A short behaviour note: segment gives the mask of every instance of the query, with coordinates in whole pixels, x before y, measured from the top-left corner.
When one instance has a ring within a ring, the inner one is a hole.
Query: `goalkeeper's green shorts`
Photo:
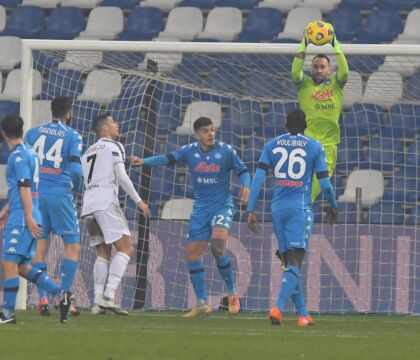
[[[323,145],[326,157],[326,164],[328,168],[330,178],[333,176],[336,164],[337,158],[337,145]],[[320,193],[321,192],[321,188],[318,180],[314,174],[314,177],[312,187],[311,202],[312,200],[312,204],[316,198]]]

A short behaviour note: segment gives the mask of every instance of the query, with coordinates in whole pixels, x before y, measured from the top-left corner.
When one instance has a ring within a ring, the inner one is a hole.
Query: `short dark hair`
[[[96,134],[99,135],[102,127],[106,122],[107,118],[111,116],[111,114],[109,113],[102,113],[93,119],[93,128]]]
[[[3,130],[7,137],[14,139],[21,138],[23,135],[23,129],[24,123],[23,119],[19,116],[14,114],[8,114],[3,118],[1,122],[1,126]]]
[[[320,58],[321,59],[326,59],[329,65],[331,64],[329,57],[324,54],[319,54],[315,56],[314,56],[312,60],[312,64],[316,59]]]
[[[51,105],[51,109],[53,118],[57,118],[59,119],[63,117],[64,117],[64,115],[72,110],[73,102],[71,98],[69,97],[57,97],[52,100]]]
[[[213,125],[213,123],[211,119],[207,117],[201,117],[197,119],[196,119],[193,124],[194,131],[197,132],[201,128],[206,126]]]
[[[291,109],[287,114],[286,127],[290,133],[294,134],[299,133],[303,133],[307,126],[305,113],[302,110],[298,109]]]

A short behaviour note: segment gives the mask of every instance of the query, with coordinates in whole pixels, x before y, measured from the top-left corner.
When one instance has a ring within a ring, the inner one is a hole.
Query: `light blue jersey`
[[[230,188],[230,176],[232,170],[239,176],[248,171],[232,146],[216,140],[212,149],[208,152],[203,151],[198,142],[192,143],[184,146],[168,155],[169,163],[186,163],[189,169],[193,180],[194,198],[194,210],[199,210],[203,209],[208,210],[215,209],[219,209],[226,206],[233,207],[233,200]]]
[[[8,220],[8,224],[26,226],[26,222],[24,214],[23,204],[21,199],[20,190],[20,186],[30,186],[32,194],[32,211],[34,220],[39,224],[42,224],[39,209],[38,191],[39,175],[39,160],[37,154],[33,151],[31,147],[24,144],[17,144],[11,152],[7,163],[6,176],[8,188],[8,200],[10,208]]]
[[[69,193],[72,188],[72,176],[71,163],[75,162],[80,164],[80,160],[82,147],[82,138],[78,133],[60,121],[54,120],[50,122],[31,129],[26,134],[25,139],[28,144],[32,145],[33,149],[37,152],[40,159],[40,181],[39,192],[48,194]]]
[[[20,190],[21,187],[30,187],[32,195],[32,216],[38,225],[42,225],[41,215],[38,206],[39,161],[37,154],[33,151],[31,147],[24,144],[17,144],[11,152],[7,163],[6,176],[8,188],[9,216],[3,232],[3,260],[23,264],[27,264],[35,254],[36,240],[32,236],[28,228],[25,216]]]
[[[272,169],[275,178],[272,205],[272,212],[286,208],[297,208],[302,209],[307,208],[311,208],[311,201],[312,181],[314,173],[326,173],[328,177],[328,169],[325,162],[325,154],[322,146],[318,141],[300,134],[294,135],[287,133],[279,136],[267,142],[260,157],[258,167],[265,169],[265,170]]]

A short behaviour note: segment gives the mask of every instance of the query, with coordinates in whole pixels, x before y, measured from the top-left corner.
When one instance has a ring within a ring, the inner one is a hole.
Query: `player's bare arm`
[[[0,229],[3,229],[5,224],[6,224],[8,217],[9,213],[9,209],[10,207],[8,202],[1,210],[0,213]]]
[[[144,159],[142,159],[137,156],[133,155],[133,156],[128,157],[128,159],[131,165],[133,165],[140,166],[144,164]]]
[[[142,199],[137,205],[139,209],[143,212],[143,214],[147,219],[150,218],[150,209],[147,203],[145,203]]]
[[[248,187],[242,187],[239,192],[239,196],[240,196],[242,202],[246,204],[247,202],[248,204],[249,198],[250,188]]]
[[[248,215],[247,221],[249,229],[253,232],[257,233],[258,231],[258,224],[256,216],[254,212],[249,212]]]
[[[26,222],[28,227],[31,234],[34,238],[38,238],[40,237],[42,233],[42,229],[41,229],[33,218],[32,213],[32,195],[30,187],[26,186],[21,186],[20,189],[20,193],[23,205],[25,217]]]

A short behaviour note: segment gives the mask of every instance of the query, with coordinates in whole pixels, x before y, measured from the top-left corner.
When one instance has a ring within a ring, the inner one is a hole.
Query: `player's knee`
[[[213,255],[216,260],[220,259],[224,255],[225,241],[222,239],[211,239],[211,251]]]

